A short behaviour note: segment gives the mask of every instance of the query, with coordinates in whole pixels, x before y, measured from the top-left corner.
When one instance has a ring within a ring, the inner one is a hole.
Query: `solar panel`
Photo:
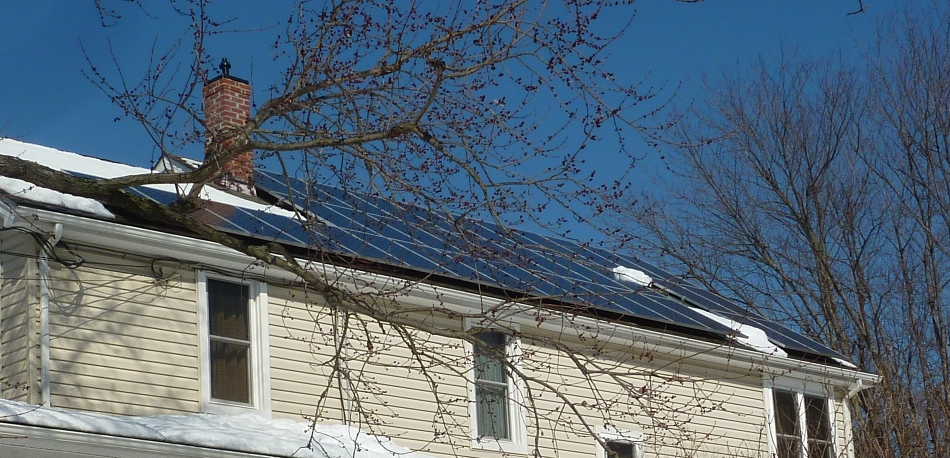
[[[737,317],[732,319],[741,323],[747,323],[757,327],[765,331],[770,341],[783,348],[809,354],[818,355],[845,360],[849,359],[828,347],[816,341],[791,330],[777,322],[760,317]]]
[[[513,231],[538,246],[549,247],[548,253],[540,253],[545,262],[560,266],[555,272],[560,277],[575,279],[588,290],[589,301],[598,307],[654,320],[659,322],[700,329],[716,333],[730,333],[728,328],[698,313],[692,308],[676,298],[645,286],[632,286],[615,278],[611,269],[620,266],[640,268],[640,265],[620,256],[582,244],[561,239],[549,238],[526,232]]]
[[[335,227],[347,231],[362,243],[379,245],[378,239],[396,241],[399,248],[411,250],[414,256],[374,257],[397,266],[404,266],[449,277],[486,284],[540,298],[552,298],[564,302],[647,319],[661,323],[688,327],[728,335],[728,328],[699,314],[680,302],[660,294],[648,295],[631,293],[631,288],[615,281],[603,258],[568,243],[563,244],[525,232],[501,228],[493,223],[462,218],[449,219],[444,213],[425,210],[411,204],[401,206],[327,186],[314,186],[298,180],[272,176],[264,172],[256,184],[278,198],[293,203],[326,220]],[[350,245],[350,250],[365,256],[361,248]]]
[[[676,276],[647,262],[579,242],[501,227],[491,222],[463,218],[409,204],[401,204],[331,186],[318,185],[260,170],[255,177],[259,189],[308,216],[306,220],[210,202],[194,214],[201,221],[226,232],[312,249],[317,249],[347,257],[490,286],[540,299],[554,299],[565,305],[573,305],[726,336],[733,330],[697,312],[697,308],[764,329],[775,344],[794,351],[844,359],[841,355],[825,346],[757,314],[737,303],[681,280]],[[621,281],[611,272],[616,266],[640,270],[650,276],[658,287],[648,287]],[[178,198],[175,194],[140,186],[132,192],[169,205]]]

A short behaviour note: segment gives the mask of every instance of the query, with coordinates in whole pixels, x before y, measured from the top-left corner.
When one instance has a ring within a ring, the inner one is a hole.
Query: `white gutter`
[[[51,234],[41,247],[38,262],[40,282],[40,342],[41,364],[41,404],[48,407],[50,403],[50,320],[49,313],[51,280],[49,272],[48,255],[47,250],[51,250],[62,239],[63,227],[62,223],[55,223]]]
[[[878,376],[853,369],[769,355],[753,350],[663,332],[628,324],[611,323],[584,316],[566,316],[553,311],[542,310],[541,313],[548,313],[542,321],[538,319],[538,308],[530,305],[511,303],[506,301],[424,284],[416,284],[400,302],[423,306],[425,302],[435,301],[446,310],[464,314],[502,304],[504,309],[510,311],[496,314],[499,318],[499,322],[509,321],[520,324],[522,331],[533,328],[569,335],[597,335],[602,341],[630,347],[635,344],[656,354],[678,360],[687,358],[711,368],[725,369],[729,368],[739,371],[757,370],[775,376],[786,376],[790,373],[827,379],[840,387],[846,387],[860,379],[866,387],[878,383]]]
[[[431,307],[433,303],[450,312],[469,314],[499,306],[512,322],[520,323],[524,329],[537,328],[548,331],[590,334],[595,331],[603,341],[628,346],[637,342],[654,353],[676,359],[689,358],[713,368],[735,368],[739,370],[757,370],[777,376],[786,375],[790,372],[826,379],[845,389],[858,379],[866,386],[877,384],[878,376],[853,369],[764,354],[760,352],[625,324],[610,323],[583,316],[570,316],[547,310],[468,292],[320,263],[313,263],[310,267],[324,273],[354,280],[350,286],[357,289],[353,284],[381,285],[374,289],[383,290],[413,285],[400,291],[399,301],[403,303]],[[133,253],[160,256],[172,256],[178,259],[239,271],[246,275],[285,281],[300,280],[295,274],[270,266],[234,250],[213,242],[88,218],[36,209],[29,218],[53,223],[60,222],[66,226],[64,238],[90,244],[106,246]],[[537,313],[547,313],[544,320],[537,320]],[[363,286],[358,289],[368,293],[374,288]]]
[[[210,265],[240,272],[246,277],[257,278],[274,278],[291,281],[299,279],[295,275],[268,265],[237,251],[212,242],[153,230],[38,209],[25,209],[21,208],[21,220],[34,221],[30,226],[35,228],[35,220],[50,223],[61,223],[64,227],[63,238],[85,244],[108,247],[119,251],[164,257],[171,256],[179,260]]]

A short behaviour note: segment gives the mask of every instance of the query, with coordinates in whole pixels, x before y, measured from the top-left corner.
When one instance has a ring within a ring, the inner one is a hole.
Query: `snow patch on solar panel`
[[[785,351],[771,343],[765,331],[757,327],[737,322],[708,311],[697,308],[695,310],[701,314],[728,327],[741,334],[736,336],[736,340],[740,343],[756,350],[773,356],[786,357],[788,356]]]
[[[651,277],[643,271],[621,266],[619,266],[612,269],[615,280],[633,283],[642,286],[649,286],[653,281]]]

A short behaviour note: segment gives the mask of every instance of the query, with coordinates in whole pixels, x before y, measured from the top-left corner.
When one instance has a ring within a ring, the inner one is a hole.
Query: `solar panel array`
[[[518,298],[531,298],[619,317],[626,317],[723,336],[735,334],[734,330],[699,313],[697,307],[738,322],[763,328],[775,345],[808,354],[844,358],[831,349],[767,319],[732,301],[682,281],[676,276],[647,262],[573,241],[502,227],[490,222],[457,217],[448,213],[345,190],[259,170],[255,177],[258,190],[282,203],[285,208],[295,208],[299,216],[295,218],[210,201],[193,215],[201,221],[225,232],[320,251],[338,256],[477,286],[492,288]],[[642,271],[654,280],[652,288],[621,280],[611,271],[618,266]],[[135,192],[167,205],[177,197],[170,193],[148,188],[136,188]]]

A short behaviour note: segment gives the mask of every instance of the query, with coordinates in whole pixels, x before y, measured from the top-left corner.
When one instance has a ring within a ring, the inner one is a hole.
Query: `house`
[[[640,260],[577,243],[443,214],[255,168],[250,154],[228,163],[216,184],[204,187],[194,217],[238,240],[284,250],[284,258],[296,257],[342,296],[323,294],[296,275],[174,225],[137,219],[90,199],[45,189],[1,172],[0,289],[0,455],[18,456],[340,456],[372,448],[382,455],[409,453],[382,438],[426,455],[483,458],[507,456],[612,457],[737,456],[820,457],[852,456],[850,399],[877,380],[826,346]],[[105,178],[146,173],[151,171],[7,139],[0,141],[0,155],[31,161],[78,176]],[[226,75],[210,81],[204,91],[210,130],[240,122],[249,110],[247,82]],[[247,431],[290,420],[313,441],[283,449],[245,446]],[[146,185],[127,192],[168,205],[189,185]],[[166,155],[154,173],[195,169],[197,162]],[[348,426],[337,450],[319,441],[336,425]],[[180,424],[189,434],[168,432],[167,424]],[[221,428],[232,433],[233,441],[219,440]]]

